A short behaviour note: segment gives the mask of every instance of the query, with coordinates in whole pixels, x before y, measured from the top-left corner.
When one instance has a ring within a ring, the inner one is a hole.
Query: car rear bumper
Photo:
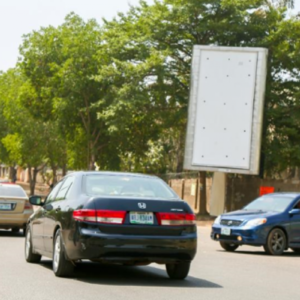
[[[243,228],[233,227],[230,228],[230,235],[225,235],[221,234],[221,230],[222,226],[220,226],[216,225],[212,227],[211,238],[215,241],[219,241],[232,243],[240,245],[246,244],[245,245],[261,246],[265,244],[268,233],[268,231],[266,227]]]
[[[168,263],[182,261],[190,261],[195,257],[197,246],[197,234],[196,232],[181,236],[156,236],[107,234],[91,229],[87,229],[81,228],[79,232],[79,236],[76,237],[76,246],[73,251],[69,251],[68,255],[69,259],[75,260],[80,259],[87,259],[105,262],[124,263],[150,263],[154,262],[159,263]]]
[[[22,227],[26,226],[26,224],[28,219],[31,215],[34,212],[31,210],[25,210],[24,212],[19,214],[9,213],[1,213],[0,211],[0,228],[7,229],[14,227],[24,228]]]

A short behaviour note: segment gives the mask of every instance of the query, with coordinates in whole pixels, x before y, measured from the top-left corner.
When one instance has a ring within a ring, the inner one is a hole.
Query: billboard
[[[266,78],[267,50],[262,48],[223,47],[211,46],[194,46],[193,53],[191,76],[191,84],[184,164],[184,169],[191,170],[203,170],[217,172],[226,172],[246,174],[259,174],[259,169],[263,116],[264,99]]]

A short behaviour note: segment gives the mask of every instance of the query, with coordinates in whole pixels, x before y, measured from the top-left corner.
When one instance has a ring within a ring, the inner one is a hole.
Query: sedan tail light
[[[79,209],[81,210],[77,210],[73,211],[73,218],[78,221],[96,222],[96,210],[88,209]]]
[[[194,214],[184,213],[156,213],[157,218],[159,225],[171,226],[175,226],[194,225],[195,223],[195,216]]]
[[[75,210],[73,213],[73,218],[78,221],[82,221],[98,223],[109,224],[123,224],[125,220],[126,212],[127,211],[121,211],[101,210],[82,209],[80,210]]]
[[[115,224],[123,224],[125,220],[126,212],[127,211],[120,211],[102,210],[97,210],[97,221],[98,223]]]
[[[25,204],[24,209],[27,210],[33,209],[33,208],[29,201],[25,201]]]

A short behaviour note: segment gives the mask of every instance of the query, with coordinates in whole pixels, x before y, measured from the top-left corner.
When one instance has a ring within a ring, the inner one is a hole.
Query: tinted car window
[[[56,201],[63,200],[66,198],[69,191],[74,181],[74,177],[73,176],[69,176],[71,177],[68,177],[64,180],[62,185],[58,193],[55,198]]]
[[[300,201],[298,201],[294,207],[296,209],[300,209]]]
[[[149,198],[172,199],[179,197],[163,182],[160,179],[147,177],[137,177],[122,175],[89,175],[84,178],[83,187],[84,185],[84,191],[89,195],[109,196],[120,197],[138,197]]]
[[[282,212],[287,209],[290,204],[294,201],[295,198],[291,197],[281,196],[275,196],[269,195],[271,196],[264,196],[260,197],[252,202],[243,209],[248,210],[252,210],[271,211]]]
[[[56,194],[60,188],[62,184],[62,181],[60,181],[53,189],[47,197],[46,199],[46,203],[50,203],[50,202],[54,201],[54,198]]]
[[[6,184],[0,184],[0,196],[13,197],[27,197],[26,193],[23,189],[22,187],[18,186],[4,185]]]

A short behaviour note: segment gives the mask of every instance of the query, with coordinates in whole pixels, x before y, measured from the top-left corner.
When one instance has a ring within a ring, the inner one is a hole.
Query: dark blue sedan
[[[262,196],[253,201],[241,210],[231,212],[220,215],[215,221],[212,227],[211,238],[216,241],[220,242],[221,247],[227,251],[235,251],[238,247],[242,245],[263,246],[266,252],[273,255],[280,255],[289,248],[300,254],[300,193],[275,193]]]

